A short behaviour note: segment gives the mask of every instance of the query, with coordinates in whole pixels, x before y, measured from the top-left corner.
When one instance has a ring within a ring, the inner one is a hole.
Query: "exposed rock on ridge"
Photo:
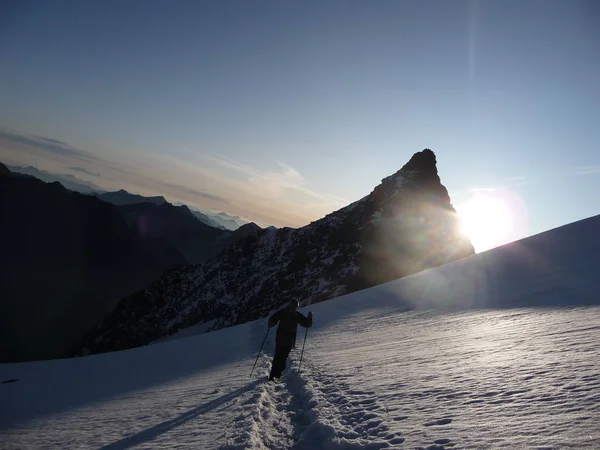
[[[459,231],[458,220],[446,189],[441,183],[437,171],[435,154],[429,148],[415,155],[396,173],[384,179],[368,196],[299,229],[286,228],[258,230],[212,259],[200,265],[172,270],[148,288],[122,300],[114,312],[88,334],[76,351],[79,355],[130,348],[143,345],[197,323],[214,321],[209,331],[257,319],[293,298],[298,299],[304,304],[322,301],[445,263],[474,253],[472,245]]]

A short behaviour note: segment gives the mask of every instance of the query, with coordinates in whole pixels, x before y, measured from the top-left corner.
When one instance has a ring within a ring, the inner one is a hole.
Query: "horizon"
[[[429,147],[436,155],[439,174],[477,252],[600,214],[600,152],[595,149],[600,137],[600,93],[596,80],[600,79],[600,9],[595,1],[493,2],[472,0],[447,4],[435,2],[384,2],[368,5],[357,2],[287,5],[270,2],[205,4],[153,2],[143,4],[108,2],[101,5],[33,2],[26,8],[14,3],[4,16],[0,56],[6,63],[0,71],[0,158],[7,165],[32,166],[51,173],[68,174],[109,191],[123,190],[146,196],[158,195],[197,209],[212,209],[262,224],[299,227],[368,195],[384,178],[398,171],[417,152]]]
[[[156,193],[156,196],[161,197],[174,206],[186,206],[191,210],[204,213],[209,212],[212,214],[225,214],[226,217],[234,219],[239,219],[247,222],[245,224],[250,223],[254,223],[262,228],[275,227],[274,225],[257,223],[245,217],[239,216],[234,216],[222,211],[214,210],[210,208],[204,208],[197,206],[191,205],[181,202],[173,202],[161,195]],[[594,217],[600,214],[600,212],[589,216],[580,218],[564,224],[560,224],[548,229],[527,235],[515,240],[516,241],[554,230],[557,228]],[[135,192],[131,192],[124,189],[119,189],[114,191],[98,191],[98,193],[113,193],[121,191],[131,195],[142,195]],[[480,249],[479,251],[475,248],[475,254],[481,253],[515,241],[509,241],[493,247]],[[56,174],[49,172],[45,172],[51,175],[67,176],[70,174]],[[18,168],[32,168],[38,170],[42,170],[32,166]],[[9,170],[15,166],[5,164],[9,169]],[[301,228],[299,227],[291,227],[294,228]],[[324,217],[316,219],[319,220]],[[1,160],[0,163],[4,163]],[[75,177],[73,178],[79,180]]]

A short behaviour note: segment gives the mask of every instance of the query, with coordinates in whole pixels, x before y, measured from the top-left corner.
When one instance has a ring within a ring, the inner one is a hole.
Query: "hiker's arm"
[[[268,324],[269,328],[273,327],[274,326],[279,322],[280,318],[280,311],[282,310],[280,310],[276,312],[269,318]]]
[[[302,327],[308,328],[312,327],[313,322],[312,318],[314,313],[310,312],[309,311],[308,317],[304,316],[302,313],[298,312],[297,314],[298,322]]]

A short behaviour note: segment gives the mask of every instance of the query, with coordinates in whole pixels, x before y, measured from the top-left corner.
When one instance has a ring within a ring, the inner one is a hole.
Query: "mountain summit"
[[[99,198],[104,201],[119,206],[136,204],[143,203],[150,203],[160,205],[166,203],[166,199],[162,196],[146,197],[136,194],[130,193],[123,189],[113,192],[105,192],[98,195]]]
[[[417,153],[396,173],[384,179],[369,195],[302,228],[261,229],[229,247],[218,256],[199,265],[172,270],[148,288],[122,300],[115,310],[100,325],[89,332],[75,354],[82,355],[129,348],[146,344],[195,324],[204,323],[203,331],[210,331],[250,321],[264,316],[291,299],[297,299],[304,305],[322,301],[404,276],[473,254],[473,246],[459,230],[459,222],[445,187],[440,183],[434,151],[426,149]]]

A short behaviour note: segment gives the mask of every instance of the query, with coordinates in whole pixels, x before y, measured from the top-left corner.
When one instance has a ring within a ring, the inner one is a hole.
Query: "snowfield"
[[[270,331],[252,379],[250,373],[266,330],[266,319],[195,336],[191,328],[165,341],[137,349],[71,359],[0,365],[0,449],[145,449],[182,448],[207,449],[518,449],[600,449],[600,252],[599,217],[595,217],[412,276],[304,308],[314,312],[315,326],[309,330],[300,373],[297,368],[305,332],[300,327],[297,344],[281,382],[265,382],[274,346],[274,330]]]

